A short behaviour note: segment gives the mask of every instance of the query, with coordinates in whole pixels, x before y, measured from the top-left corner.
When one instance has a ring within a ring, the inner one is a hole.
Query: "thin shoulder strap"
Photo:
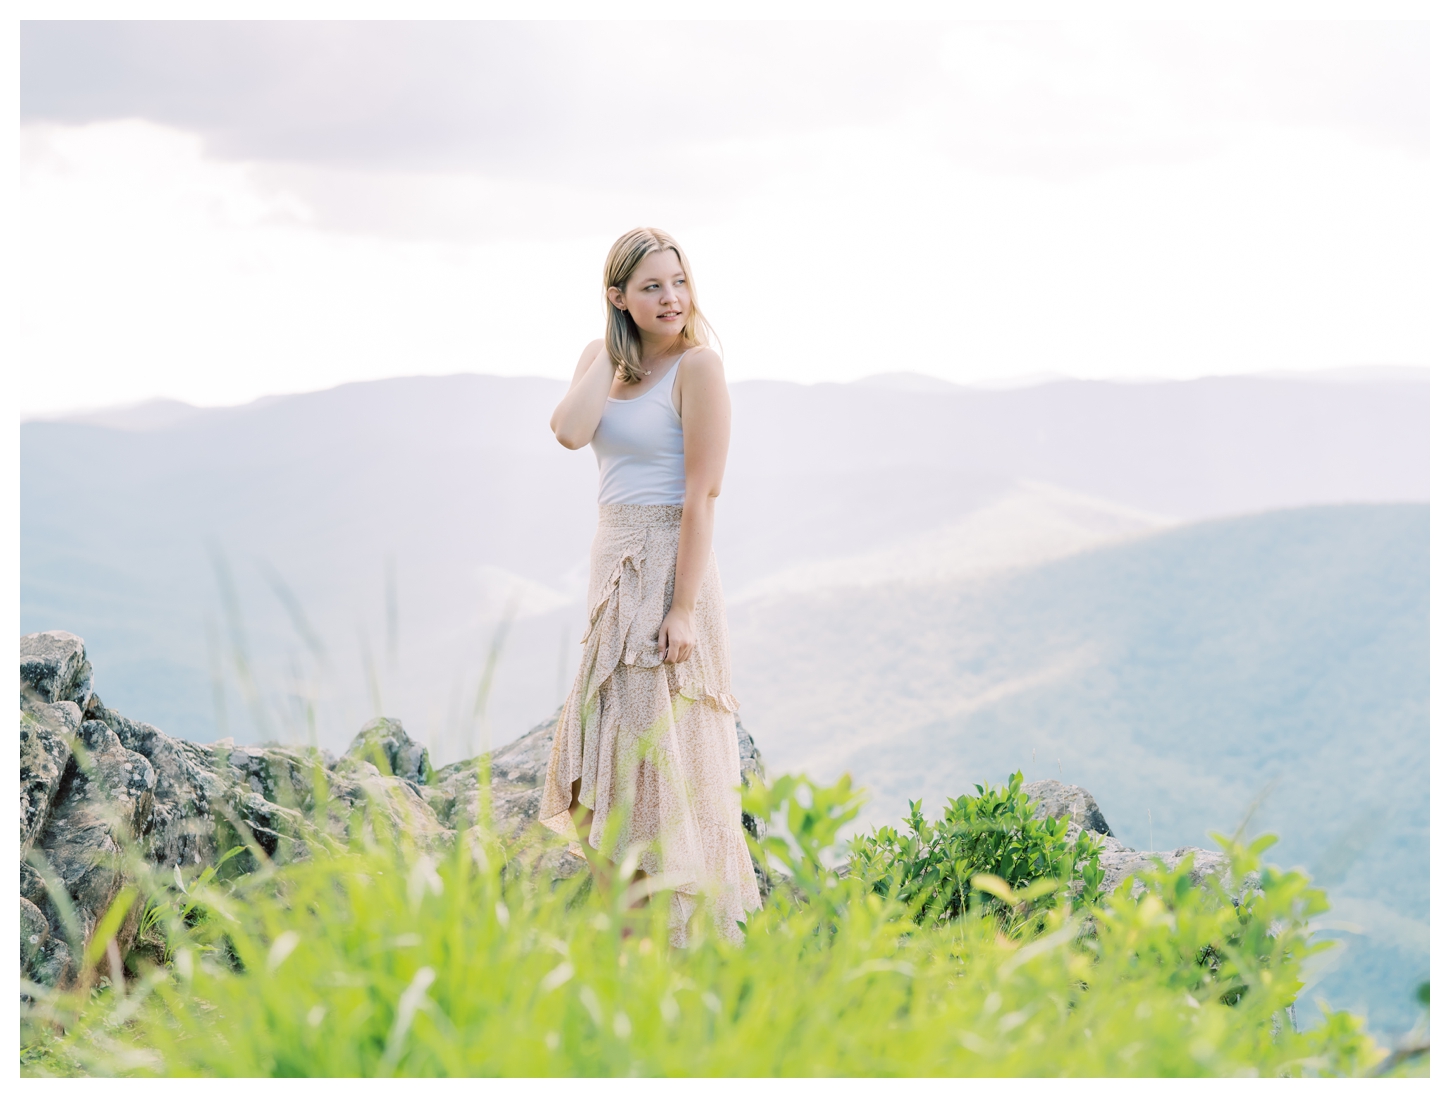
[[[662,391],[664,400],[677,417],[680,413],[675,409],[673,395],[675,384],[674,375],[680,363],[688,352],[689,348],[674,360],[676,361],[666,375],[655,388]]]
[[[683,358],[688,351],[688,349],[679,356],[666,374],[660,381],[651,391],[662,390],[670,395],[670,402],[673,406],[673,400],[672,396],[674,383],[672,377]]]

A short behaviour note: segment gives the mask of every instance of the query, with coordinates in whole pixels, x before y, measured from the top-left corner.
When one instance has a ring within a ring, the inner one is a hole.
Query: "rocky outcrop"
[[[22,860],[49,817],[51,807],[71,757],[71,744],[80,730],[83,714],[71,701],[53,706],[37,699],[20,713],[19,730],[20,806],[20,855]]]
[[[764,783],[765,779],[763,760],[751,736],[745,729],[737,713],[735,719],[735,726],[739,755],[741,763],[741,776],[742,786],[747,785],[752,781]],[[758,840],[765,836],[765,821],[758,817],[742,812],[742,821],[745,831]],[[757,864],[757,876],[760,876],[760,868]]]
[[[21,968],[23,972],[38,974],[44,982],[53,983],[58,973],[50,972],[53,962],[58,959],[63,967],[70,960],[68,951],[60,958],[55,957],[51,937],[49,922],[45,916],[33,902],[22,895],[19,900],[20,907],[19,922]]]
[[[22,696],[30,692],[47,703],[70,702],[83,709],[91,694],[92,668],[85,654],[83,641],[73,634],[61,631],[50,631],[23,636],[20,643],[20,685]]]
[[[521,737],[495,751],[488,760],[489,795],[502,838],[515,839],[537,815],[555,727],[559,715],[557,710],[554,715],[536,725]],[[480,758],[455,762],[436,771],[434,781],[424,792],[438,819],[455,830],[464,830],[478,822],[480,808]]]
[[[141,834],[150,820],[156,777],[147,758],[124,747],[111,729],[100,721],[86,720],[72,746],[75,765],[68,765],[45,828],[34,847],[44,855],[44,866],[66,892],[75,922],[73,934],[86,941],[127,881],[126,850]],[[64,912],[48,892],[38,907],[51,923]],[[135,927],[125,926],[121,936],[129,937]]]
[[[1048,779],[1024,784],[1021,791],[1038,804],[1034,816],[1040,819],[1068,817],[1074,826],[1111,838],[1113,834],[1093,795],[1081,787],[1065,784],[1057,780]]]
[[[400,721],[388,718],[379,718],[363,727],[354,738],[346,755],[374,762],[382,770],[419,786],[428,784],[433,776],[426,747],[411,740],[403,729]]]
[[[1130,876],[1155,869],[1160,861],[1172,869],[1191,854],[1194,858],[1189,876],[1196,886],[1211,876],[1223,878],[1228,869],[1228,861],[1223,853],[1195,847],[1182,847],[1167,852],[1144,852],[1128,847],[1115,837],[1094,798],[1086,789],[1054,780],[1043,780],[1022,785],[1022,792],[1038,803],[1033,815],[1040,819],[1069,817],[1068,838],[1074,842],[1083,829],[1094,833],[1099,837],[1101,851],[1099,863],[1104,872],[1103,889],[1109,893]]]
[[[262,860],[304,857],[319,844],[347,839],[354,827],[385,828],[423,846],[443,845],[477,825],[486,804],[497,834],[537,872],[562,880],[585,869],[564,843],[534,828],[558,713],[490,755],[433,769],[426,748],[412,740],[397,720],[382,718],[364,725],[341,758],[309,748],[279,745],[239,746],[229,739],[205,745],[175,738],[108,708],[92,690],[92,670],[80,637],[53,631],[21,640],[19,739],[20,753],[20,960],[25,979],[52,986],[88,976],[76,970],[97,925],[133,876],[149,867],[187,872],[215,862],[228,849],[241,844],[246,852],[228,862],[224,873],[246,873]],[[1054,780],[1024,785],[1039,818],[1067,818],[1072,839],[1084,829],[1099,835],[1107,889],[1161,861],[1173,867],[1193,853],[1195,883],[1227,871],[1220,853],[1187,847],[1168,852],[1138,852],[1118,841],[1089,791]],[[742,781],[764,778],[760,755],[750,735],[736,719]],[[136,934],[139,905],[125,915],[114,935],[123,958]],[[764,821],[745,814],[742,826],[758,839],[764,835]],[[777,883],[756,867],[763,892]]]
[[[308,748],[278,745],[238,746],[230,738],[205,745],[178,739],[110,709],[92,690],[92,671],[80,637],[56,632],[29,635],[21,641],[20,742],[21,792],[20,952],[23,977],[50,986],[83,977],[76,966],[98,924],[130,878],[144,866],[185,871],[212,863],[235,844],[247,850],[227,863],[225,874],[248,872],[262,859],[304,858],[317,843],[346,839],[354,827],[383,827],[422,845],[444,845],[479,822],[481,773],[487,774],[494,827],[500,835],[533,850],[533,867],[559,880],[585,868],[558,840],[533,843],[529,830],[537,812],[558,714],[489,756],[433,770],[425,747],[412,740],[397,720],[381,718],[364,726],[340,758]],[[743,775],[761,773],[759,752],[737,721]],[[140,906],[123,918],[114,938],[123,958],[134,941]],[[759,835],[761,823],[746,816],[746,826]]]

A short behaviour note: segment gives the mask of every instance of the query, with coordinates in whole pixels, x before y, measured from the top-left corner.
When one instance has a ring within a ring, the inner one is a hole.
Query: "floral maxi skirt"
[[[594,813],[588,842],[618,864],[633,853],[655,887],[671,890],[671,940],[683,945],[688,919],[701,902],[711,910],[718,932],[739,941],[738,925],[761,901],[743,832],[739,788],[741,781],[723,597],[715,557],[710,557],[695,610],[696,644],[688,659],[674,665],[663,662],[657,650],[659,628],[671,604],[681,511],[679,506],[615,504],[602,506],[592,550],[588,602],[590,616],[582,660],[555,734],[540,807],[540,821],[571,840],[577,837],[569,811],[572,782],[580,781],[579,802]]]

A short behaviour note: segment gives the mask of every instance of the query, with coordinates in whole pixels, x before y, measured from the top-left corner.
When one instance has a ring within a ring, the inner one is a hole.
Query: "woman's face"
[[[690,290],[679,258],[673,250],[668,249],[652,253],[642,260],[627,282],[623,293],[611,286],[608,297],[613,305],[627,309],[643,335],[670,342],[682,331],[691,306]]]

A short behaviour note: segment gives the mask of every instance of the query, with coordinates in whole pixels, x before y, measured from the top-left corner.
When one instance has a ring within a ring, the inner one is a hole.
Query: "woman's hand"
[[[662,622],[659,632],[658,651],[664,662],[676,664],[688,659],[695,646],[695,626],[693,613],[673,605]]]

